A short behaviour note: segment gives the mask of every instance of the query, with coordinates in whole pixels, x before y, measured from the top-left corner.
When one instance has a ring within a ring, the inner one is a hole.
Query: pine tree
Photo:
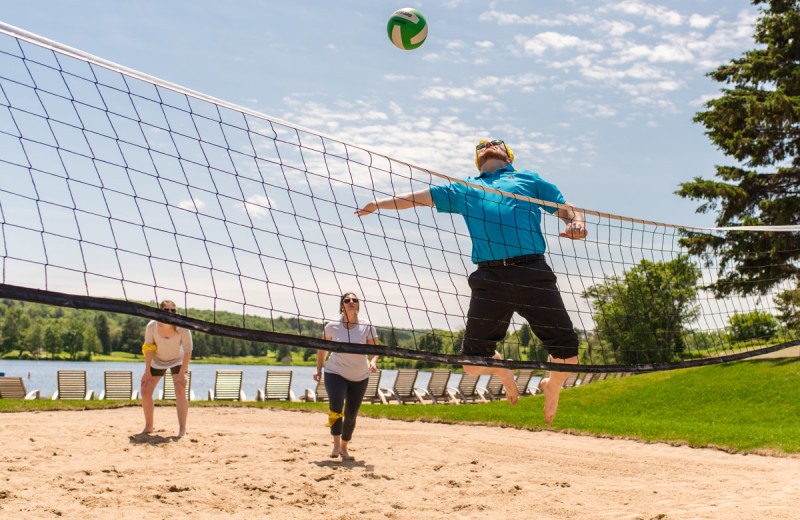
[[[94,324],[97,334],[97,338],[99,339],[102,349],[103,354],[107,355],[111,355],[111,338],[109,326],[106,316],[102,313],[97,313],[94,318]]]
[[[758,225],[790,225],[800,223],[800,8],[797,1],[775,0],[752,0],[753,5],[761,5],[754,35],[758,47],[709,73],[710,78],[729,86],[722,89],[722,96],[706,103],[707,111],[696,114],[694,120],[706,126],[706,134],[717,147],[744,166],[717,166],[716,180],[707,180],[700,177],[682,184],[677,192],[681,197],[704,201],[697,212],[717,211],[717,226]],[[765,293],[777,283],[800,276],[800,233],[758,233],[731,231],[719,236],[691,234],[681,241],[693,253],[715,252],[719,254],[721,276],[712,286],[718,295]]]

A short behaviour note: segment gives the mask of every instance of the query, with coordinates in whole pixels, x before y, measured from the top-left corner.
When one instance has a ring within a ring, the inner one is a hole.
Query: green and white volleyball
[[[412,50],[421,46],[427,37],[428,29],[426,21],[423,15],[418,11],[412,8],[403,8],[394,12],[390,18],[387,27],[388,36],[394,45],[403,50]]]

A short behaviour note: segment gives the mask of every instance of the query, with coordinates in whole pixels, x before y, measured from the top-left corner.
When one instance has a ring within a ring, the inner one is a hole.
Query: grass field
[[[551,430],[582,434],[620,437],[701,447],[714,447],[733,452],[780,455],[800,453],[800,361],[796,357],[752,360],[706,367],[660,372],[604,381],[562,391],[556,423],[547,426],[541,414],[543,396],[525,397],[514,408],[504,402],[460,406],[442,405],[436,406],[362,405],[361,415],[409,421],[488,424],[535,430]],[[0,412],[93,409],[139,405],[131,401],[48,401],[0,400]],[[226,403],[195,401],[192,406],[234,406],[275,407],[324,411],[328,407],[323,403]]]

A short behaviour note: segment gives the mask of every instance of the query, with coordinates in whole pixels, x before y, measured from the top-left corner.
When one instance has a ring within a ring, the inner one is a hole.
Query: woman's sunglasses
[[[160,309],[171,313],[177,313],[177,309],[175,308],[164,308]]]
[[[344,304],[345,303],[359,303],[359,300],[356,298],[346,298],[342,300]]]

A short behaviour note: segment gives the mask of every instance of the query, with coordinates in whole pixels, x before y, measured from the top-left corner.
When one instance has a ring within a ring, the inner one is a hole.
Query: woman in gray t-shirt
[[[367,355],[332,352],[326,364],[327,350],[318,350],[317,369],[313,377],[315,381],[320,381],[323,364],[325,368],[324,384],[329,397],[329,422],[330,432],[333,437],[332,459],[341,456],[343,460],[353,460],[347,449],[355,427],[357,415],[365,393],[370,373],[376,371],[377,354],[368,361]],[[354,293],[348,292],[340,297],[340,320],[325,324],[323,339],[333,341],[377,345],[377,333],[373,326],[358,319],[359,301]]]

